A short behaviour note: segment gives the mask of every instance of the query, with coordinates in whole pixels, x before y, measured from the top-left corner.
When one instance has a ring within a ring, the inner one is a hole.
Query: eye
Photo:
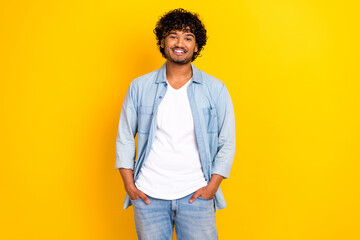
[[[193,40],[190,38],[185,38],[185,40],[189,41]]]
[[[171,39],[175,39],[177,37],[173,36],[170,36]]]

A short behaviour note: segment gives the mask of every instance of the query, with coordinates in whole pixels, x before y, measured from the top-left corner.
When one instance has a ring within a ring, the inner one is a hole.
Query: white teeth
[[[180,53],[184,53],[184,51],[178,50],[173,50],[176,52]]]

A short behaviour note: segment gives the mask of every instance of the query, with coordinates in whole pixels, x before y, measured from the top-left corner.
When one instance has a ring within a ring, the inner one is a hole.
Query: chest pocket
[[[207,132],[211,134],[213,134],[218,133],[217,122],[217,115],[216,110],[213,106],[212,108],[204,108],[203,110],[205,122],[205,124],[207,127]]]
[[[142,106],[139,108],[138,121],[138,133],[143,134],[148,134],[150,129],[151,122],[153,115],[153,106]]]

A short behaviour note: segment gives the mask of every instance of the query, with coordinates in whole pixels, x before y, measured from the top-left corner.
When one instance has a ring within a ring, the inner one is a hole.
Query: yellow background
[[[159,68],[164,61],[155,45],[155,37],[152,31],[159,16],[170,9],[182,7],[199,13],[207,27],[209,38],[202,55],[193,63],[200,69],[222,80],[228,87],[235,107],[237,142],[236,156],[230,177],[221,184],[229,207],[216,213],[219,239],[270,240],[360,240],[360,143],[359,4],[355,1],[287,0],[197,1],[61,1],[10,1],[2,0],[0,4],[0,34],[1,162],[0,239],[97,239],[136,239],[132,209],[122,210],[125,193],[119,173],[115,168],[115,141],[121,105],[130,82],[136,77]]]

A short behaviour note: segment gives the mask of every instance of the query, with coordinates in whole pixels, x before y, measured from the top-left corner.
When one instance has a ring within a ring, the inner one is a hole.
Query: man
[[[115,169],[119,169],[127,192],[124,208],[133,205],[137,232],[139,239],[171,239],[174,226],[178,239],[191,240],[218,239],[215,221],[215,209],[223,209],[226,205],[219,186],[223,178],[228,178],[235,152],[235,124],[233,107],[230,96],[224,84],[215,78],[197,69],[192,63],[203,49],[207,39],[205,27],[196,14],[182,9],[175,9],[164,15],[158,22],[154,31],[160,51],[167,61],[160,69],[135,79],[130,85],[122,107],[116,142],[116,160]],[[136,145],[134,139],[137,133],[138,152],[135,166]]]

